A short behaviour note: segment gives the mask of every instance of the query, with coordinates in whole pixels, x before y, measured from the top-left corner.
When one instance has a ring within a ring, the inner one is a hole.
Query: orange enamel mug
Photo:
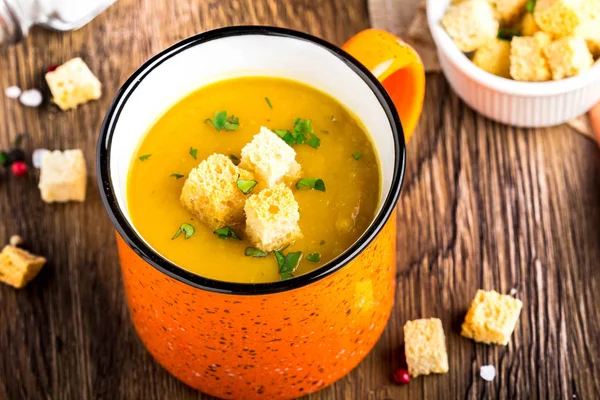
[[[173,375],[190,386],[208,394],[225,399],[291,399],[315,392],[343,377],[367,355],[379,338],[388,320],[393,304],[395,285],[396,220],[392,217],[403,180],[405,164],[405,143],[417,123],[423,102],[425,80],[423,67],[416,52],[391,34],[377,30],[363,31],[348,41],[341,49],[316,37],[282,28],[241,26],[208,31],[182,41],[154,56],[133,74],[116,95],[103,124],[98,145],[97,167],[101,196],[117,232],[117,242],[126,294],[132,320],[143,343],[158,362]],[[333,96],[360,118],[371,135],[380,159],[382,180],[381,201],[374,221],[360,239],[336,259],[312,272],[281,282],[253,284],[230,283],[208,279],[186,271],[161,256],[138,234],[130,219],[125,194],[130,161],[142,136],[157,118],[175,102],[199,87],[218,80],[247,75],[285,77],[303,82]]]

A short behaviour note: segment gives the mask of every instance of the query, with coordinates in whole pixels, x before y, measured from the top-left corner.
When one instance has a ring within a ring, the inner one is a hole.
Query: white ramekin
[[[437,47],[441,69],[455,92],[472,108],[491,119],[510,125],[525,127],[540,127],[557,125],[583,114],[600,101],[600,62],[596,62],[593,68],[580,75],[559,81],[539,82],[521,82],[498,77],[483,70],[474,65],[456,46],[439,23],[452,0],[427,0],[427,15],[429,27]]]

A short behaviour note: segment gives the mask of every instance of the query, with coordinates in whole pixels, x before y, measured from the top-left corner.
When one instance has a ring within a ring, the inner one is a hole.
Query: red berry
[[[52,64],[54,65],[52,65],[47,68],[47,72],[52,72],[58,68],[58,65]]]
[[[406,369],[399,368],[394,375],[394,380],[397,384],[404,385],[408,384],[409,383],[411,378],[410,375]]]
[[[11,165],[11,169],[14,176],[20,177],[26,175],[27,171],[28,168],[26,163],[22,161],[16,161]]]

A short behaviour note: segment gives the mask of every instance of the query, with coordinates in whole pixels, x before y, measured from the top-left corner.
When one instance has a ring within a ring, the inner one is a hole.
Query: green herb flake
[[[305,142],[312,147],[317,149],[320,145],[320,140],[314,133],[312,129],[312,121],[309,119],[294,118],[294,129],[292,135],[296,138],[302,138],[302,142]],[[309,139],[305,140],[308,135]]]
[[[320,146],[320,138],[319,138],[315,135],[312,132],[310,135],[310,139],[305,142],[310,146],[316,149],[318,149]]]
[[[326,241],[325,240],[321,240],[319,244],[322,246],[323,245],[325,245]]]
[[[321,257],[320,253],[311,253],[306,256],[306,259],[311,262],[319,262],[321,259]]]
[[[325,185],[323,180],[318,178],[301,178],[296,184],[297,189],[302,189],[306,188],[318,190],[323,192],[326,190]]]
[[[275,255],[279,270],[281,270],[281,269],[285,263],[285,257],[283,254],[283,250],[279,251],[274,251],[274,255]]]
[[[294,126],[292,131],[280,129],[274,129],[273,131],[289,145],[292,146],[303,144],[307,144],[317,150],[320,146],[320,138],[313,132],[311,120],[309,119],[293,118]]]
[[[294,145],[298,144],[296,138],[293,137],[291,132],[288,130],[275,129],[274,132],[290,146],[294,146]]]
[[[302,252],[293,252],[286,255],[283,254],[283,250],[278,251],[274,251],[278,266],[280,275],[282,280],[293,278],[293,273],[298,266],[300,261],[302,257]]]
[[[250,194],[256,186],[258,182],[255,180],[248,180],[238,179],[236,182],[237,186],[243,194]]]
[[[174,173],[169,176],[174,177],[177,179],[181,179],[180,178],[184,177],[184,175],[175,173]]]
[[[223,239],[227,239],[232,238],[230,239],[241,241],[241,237],[230,227],[229,226],[225,226],[225,227],[217,229],[212,232],[217,235],[218,235],[219,238]]]
[[[536,0],[529,0],[526,5],[526,11],[529,13],[533,13],[536,4]]]
[[[265,252],[253,247],[247,247],[244,252],[245,256],[250,256],[256,258],[263,258],[267,256],[269,252]]]
[[[362,153],[360,152],[356,152],[352,154],[352,156],[354,159],[358,161],[358,160],[362,158]]]
[[[228,116],[227,111],[216,111],[214,118],[207,118],[204,122],[210,122],[217,131],[225,130],[228,131],[236,131],[239,127],[239,119],[233,115]]]
[[[233,163],[235,165],[239,165],[240,161],[240,159],[236,156],[232,154],[230,154],[229,157]]]
[[[522,36],[521,30],[505,28],[500,28],[498,31],[497,38],[502,40],[511,41],[513,37],[518,36]]]
[[[265,100],[268,105],[271,109],[273,108],[272,104],[268,97],[265,97]]]
[[[189,153],[195,160],[197,159],[197,155],[198,149],[194,149],[193,147],[190,147]]]
[[[140,162],[141,161],[145,161],[150,158],[152,154],[146,154],[139,157]]]
[[[183,223],[172,238],[172,240],[178,238],[183,232],[184,236],[185,241],[186,240],[190,238],[194,233],[195,232],[195,228],[191,225],[186,223]]]

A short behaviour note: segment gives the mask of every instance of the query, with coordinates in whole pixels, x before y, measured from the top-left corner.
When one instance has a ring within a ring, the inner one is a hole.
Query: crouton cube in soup
[[[381,182],[378,158],[368,133],[359,119],[334,98],[314,88],[292,80],[266,77],[245,77],[220,81],[201,88],[183,98],[159,117],[144,136],[132,158],[127,185],[128,208],[133,225],[157,253],[184,269],[211,279],[245,283],[273,282],[298,276],[316,269],[337,257],[355,243],[372,222],[379,204]]]

